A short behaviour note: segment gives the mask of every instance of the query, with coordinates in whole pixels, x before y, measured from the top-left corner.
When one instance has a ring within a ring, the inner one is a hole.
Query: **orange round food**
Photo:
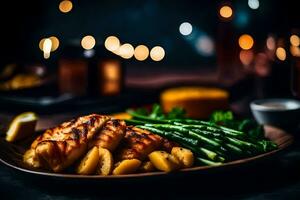
[[[228,106],[229,93],[222,89],[217,88],[199,87],[179,87],[177,88],[171,88],[166,90],[162,92],[160,98],[162,107],[165,112],[169,112],[175,107],[179,107],[184,108],[186,112],[188,117],[195,118],[203,119],[204,118],[208,118],[213,111],[217,110],[221,110],[228,109],[229,105]]]

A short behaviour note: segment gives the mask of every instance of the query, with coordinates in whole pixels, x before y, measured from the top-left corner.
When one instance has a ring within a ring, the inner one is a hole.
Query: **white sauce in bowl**
[[[295,100],[289,99],[266,99],[264,100],[258,100],[251,103],[251,108],[257,110],[265,110],[276,111],[276,110],[280,111],[291,110],[295,110],[300,108],[300,102]]]

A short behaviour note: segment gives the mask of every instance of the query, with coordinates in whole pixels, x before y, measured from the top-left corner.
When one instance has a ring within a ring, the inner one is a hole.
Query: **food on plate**
[[[101,147],[107,149],[111,151],[114,151],[116,147],[117,147],[124,136],[125,134],[126,125],[124,121],[123,120],[113,119],[112,119],[108,121],[107,122],[98,133],[97,132],[93,139],[93,140],[90,141],[89,146],[95,146]]]
[[[140,172],[151,172],[155,171],[155,167],[154,166],[151,162],[152,161],[144,161],[141,165],[139,169]]]
[[[137,171],[141,164],[141,161],[137,159],[125,159],[116,164],[116,166],[113,171],[112,174],[114,175],[118,175],[129,174],[133,173]]]
[[[102,175],[109,175],[111,172],[114,166],[114,162],[113,157],[110,151],[104,148],[99,147],[99,159],[98,163],[97,170],[96,169],[97,174]]]
[[[0,82],[0,90],[14,90],[28,88],[39,86],[41,84],[42,80],[40,77],[34,74],[17,74],[12,78],[4,82]]]
[[[212,114],[210,121],[205,121],[182,117],[181,111],[177,109],[173,109],[171,112],[167,114],[162,113],[161,108],[157,105],[153,107],[151,112],[128,110],[128,113],[134,117],[129,120],[125,120],[128,125],[134,125],[138,128],[147,130],[162,137],[166,138],[171,141],[176,142],[180,146],[188,149],[192,151],[197,162],[206,165],[217,165],[234,160],[253,156],[277,149],[277,145],[271,141],[264,138],[264,132],[261,126],[256,124],[253,120],[248,119],[242,120],[235,120],[231,112],[223,112],[219,111]],[[170,113],[174,114],[171,117]]]
[[[177,158],[180,163],[182,167],[183,168],[187,168],[193,166],[194,162],[194,156],[191,150],[185,148],[179,147],[173,147],[171,153],[171,154]]]
[[[18,115],[14,118],[9,127],[7,132],[6,133],[6,140],[10,142],[11,142],[25,138],[31,135],[35,132],[35,128],[38,118],[38,117],[35,113],[31,112],[26,112]]]
[[[180,163],[178,159],[174,156],[164,151],[155,151],[148,155],[148,156],[151,162],[154,166],[157,169],[162,171],[169,172],[177,170],[180,168]]]
[[[170,112],[174,107],[178,107],[183,108],[186,112],[188,117],[195,118],[207,118],[216,110],[223,110],[228,108],[228,100],[229,96],[228,92],[222,89],[217,88],[195,87],[185,87],[171,88],[166,90],[161,93],[161,103],[162,107],[165,112]]]
[[[213,166],[239,159],[253,156],[277,149],[277,145],[264,137],[264,130],[251,119],[237,120],[230,111],[217,111],[212,114],[209,121],[187,118],[183,109],[174,107],[169,113],[164,113],[160,105],[155,104],[151,111],[143,109],[128,110],[131,119],[121,120],[110,116],[95,114],[80,117],[64,123],[56,127],[47,130],[35,139],[23,156],[23,161],[32,168],[48,169],[55,172],[62,172],[68,169],[72,170],[74,165],[80,162],[76,169],[77,174],[92,175],[119,175],[142,172],[160,171],[171,172],[196,165],[208,165]]]
[[[93,174],[95,171],[97,167],[99,159],[99,151],[97,147],[96,146],[92,148],[81,161],[77,169],[77,173],[79,174],[86,175]]]
[[[45,168],[49,168],[55,172],[59,172],[70,166],[82,156],[86,153],[87,149],[88,143],[93,140],[95,135],[103,126],[109,120],[108,116],[93,114],[81,117],[74,120],[69,121],[62,124],[54,128],[49,129],[45,131],[42,135],[38,136],[32,144],[31,147],[35,152],[35,156],[36,156],[42,161],[41,165]]]
[[[163,142],[163,138],[161,136],[157,135],[154,134],[149,131],[134,127],[135,126],[128,126],[126,129],[126,133],[124,138],[119,148],[116,153],[117,155],[117,160],[131,159],[135,159],[144,160],[147,156],[147,155],[161,146]]]

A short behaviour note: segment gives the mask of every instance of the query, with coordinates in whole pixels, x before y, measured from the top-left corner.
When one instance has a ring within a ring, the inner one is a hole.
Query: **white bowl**
[[[251,101],[250,107],[253,115],[256,120],[259,124],[276,126],[282,128],[291,130],[296,128],[300,123],[300,101],[295,100],[291,99],[263,99],[259,100],[256,100],[252,102]]]

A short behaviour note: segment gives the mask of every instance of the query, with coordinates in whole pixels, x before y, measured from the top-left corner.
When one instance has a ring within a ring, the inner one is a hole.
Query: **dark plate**
[[[86,182],[87,181],[95,181],[99,182],[108,181],[126,181],[134,179],[134,180],[138,179],[165,178],[174,176],[185,176],[194,175],[209,174],[216,171],[224,173],[229,170],[246,167],[254,163],[266,161],[272,158],[272,159],[292,144],[294,140],[293,136],[277,128],[268,126],[269,127],[265,127],[266,137],[278,144],[279,149],[266,153],[255,156],[226,163],[222,165],[216,166],[199,166],[186,169],[176,172],[168,174],[163,172],[157,172],[145,173],[122,175],[107,176],[93,175],[81,175],[62,173],[54,173],[46,171],[33,170],[27,167],[23,164],[22,159],[22,155],[31,143],[33,138],[17,143],[12,144],[7,142],[2,138],[0,140],[0,162],[9,167],[14,169],[23,174],[32,176],[37,176],[40,178],[52,178],[56,180],[66,180],[72,182],[73,180]]]

